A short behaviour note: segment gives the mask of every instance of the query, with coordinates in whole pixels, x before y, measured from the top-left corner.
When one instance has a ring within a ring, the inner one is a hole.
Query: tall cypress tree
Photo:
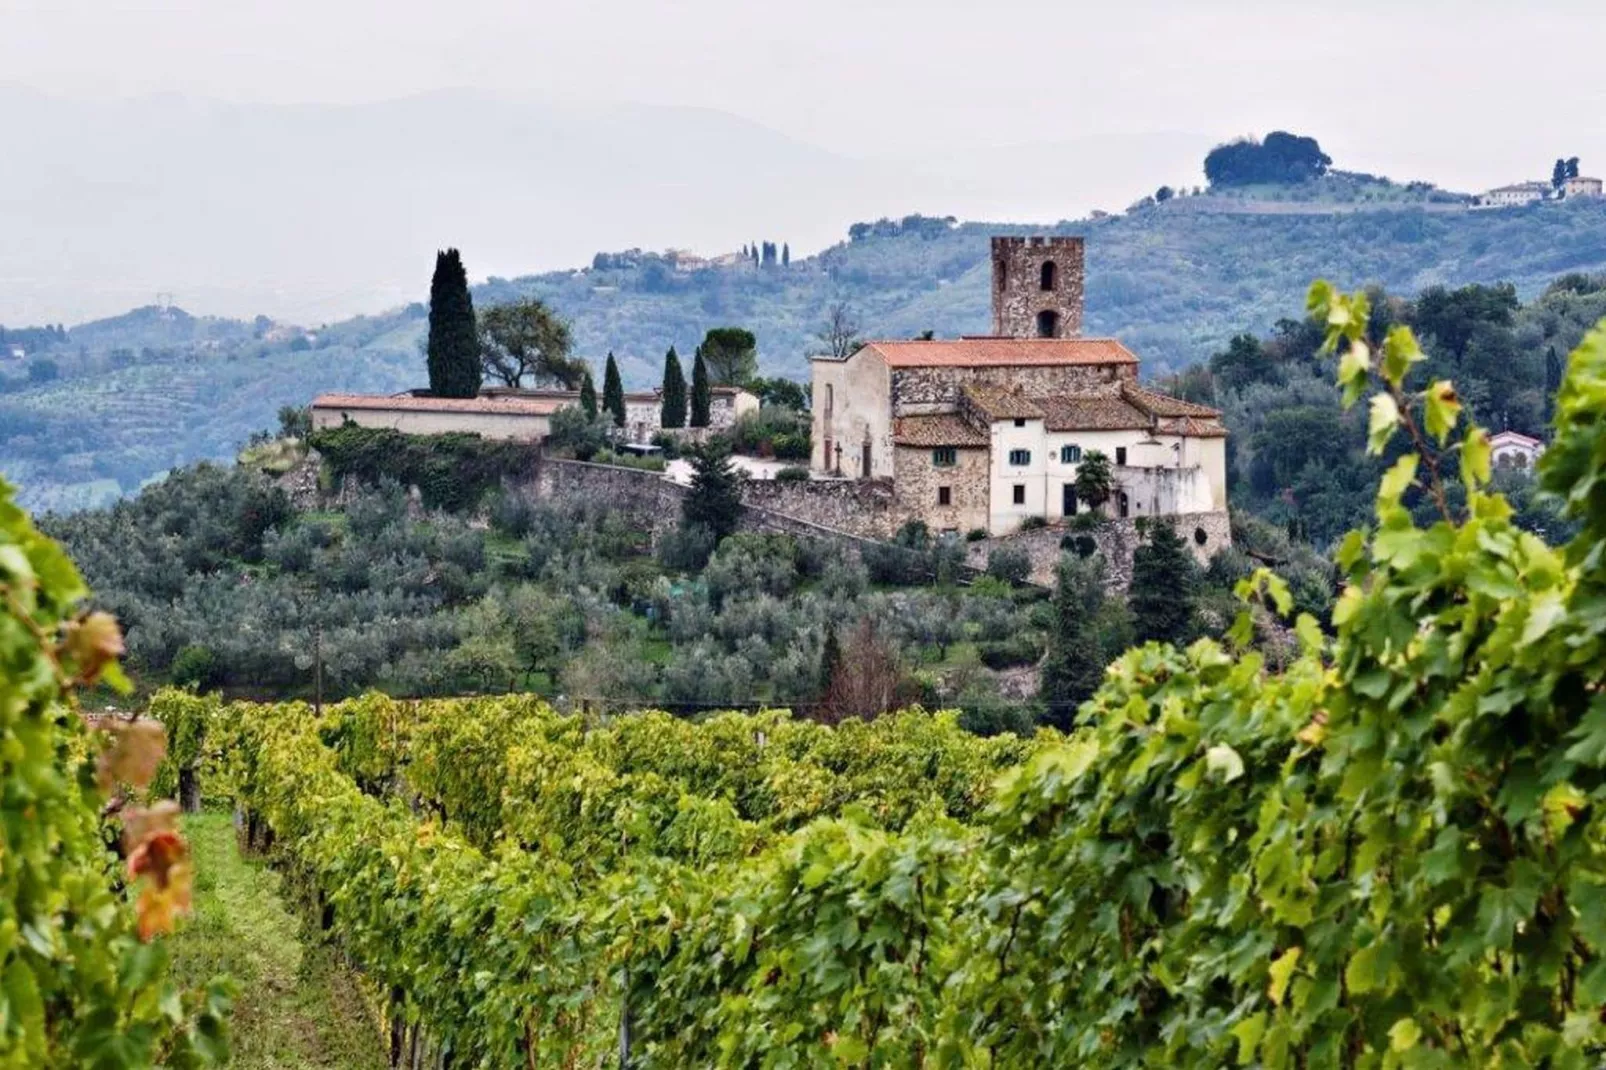
[[[661,426],[666,429],[676,429],[685,427],[687,414],[686,384],[676,350],[672,345],[666,353],[662,390]]]
[[[840,644],[834,627],[827,625],[818,674],[818,690],[822,697],[828,693],[839,668],[842,658]]]
[[[1148,540],[1134,550],[1132,576],[1129,592],[1129,603],[1134,616],[1134,632],[1138,642],[1157,641],[1181,646],[1191,637],[1195,563],[1171,523],[1151,519],[1148,525]]]
[[[1039,696],[1045,706],[1044,721],[1063,731],[1071,728],[1077,708],[1097,690],[1103,675],[1102,653],[1093,625],[1089,602],[1094,593],[1103,594],[1096,584],[1090,586],[1077,565],[1063,558],[1059,565],[1053,605],[1053,623],[1042,668]]]
[[[789,243],[783,243],[781,253],[781,262],[782,266],[789,266],[790,262],[790,256]]]
[[[1553,421],[1554,417],[1556,395],[1559,390],[1562,378],[1562,363],[1554,345],[1548,347],[1545,360],[1544,422],[1548,430]]]
[[[701,346],[695,355],[690,403],[690,427],[709,427],[711,404],[711,387]]]
[[[598,410],[598,402],[594,383],[590,370],[586,369],[580,390],[579,404],[586,414],[588,419],[593,421],[597,418]]]
[[[477,325],[465,270],[458,250],[454,248],[438,253],[431,285],[427,350],[427,368],[431,393],[441,397],[472,398],[478,394],[481,384],[482,367]]]
[[[607,357],[602,401],[603,409],[612,415],[615,426],[624,428],[626,420],[626,413],[623,393],[622,382],[614,356],[610,351]]]

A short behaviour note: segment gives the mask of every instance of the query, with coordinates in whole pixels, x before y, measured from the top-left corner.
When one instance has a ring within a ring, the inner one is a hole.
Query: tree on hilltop
[[[1237,186],[1259,184],[1296,184],[1320,177],[1326,173],[1332,162],[1314,139],[1276,130],[1261,141],[1248,138],[1216,147],[1205,157],[1204,170],[1212,186]]]
[[[695,352],[689,413],[690,427],[697,428],[709,426],[711,414],[711,387],[703,347],[699,346]]]
[[[686,383],[675,348],[672,344],[666,353],[661,395],[661,410],[660,425],[666,429],[676,429],[685,427],[687,411]]]
[[[1551,181],[1552,187],[1559,190],[1567,179],[1567,165],[1564,159],[1558,157],[1553,166]]]
[[[429,389],[436,396],[452,398],[474,398],[480,390],[482,370],[479,333],[465,271],[459,251],[453,248],[438,253],[431,285],[428,337],[426,348]]]
[[[602,407],[611,416],[616,427],[624,428],[626,421],[626,412],[621,378],[614,355],[610,351],[607,356],[602,401]]]
[[[756,337],[752,331],[737,326],[714,327],[707,331],[701,348],[712,383],[716,385],[744,385],[757,375]]]
[[[487,308],[479,316],[482,367],[486,375],[512,388],[521,387],[526,376],[538,382],[555,383],[565,389],[576,390],[584,376],[584,365],[569,355],[572,343],[571,326],[537,298],[522,298],[512,302]]]

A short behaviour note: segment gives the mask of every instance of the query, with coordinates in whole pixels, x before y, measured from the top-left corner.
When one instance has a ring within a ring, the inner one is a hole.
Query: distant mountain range
[[[446,91],[361,105],[250,105],[174,96],[82,101],[0,86],[0,323],[71,322],[117,313],[167,294],[195,312],[321,322],[412,301],[437,248],[454,244],[467,251],[476,278],[586,263],[597,249],[689,247],[716,254],[754,240],[788,241],[797,254],[830,245],[854,219],[919,210],[971,218],[1062,219],[1126,205],[1132,190],[1197,180],[1208,134],[1139,134],[1005,147],[946,145],[913,157],[851,158],[792,139],[747,119],[716,111]]]

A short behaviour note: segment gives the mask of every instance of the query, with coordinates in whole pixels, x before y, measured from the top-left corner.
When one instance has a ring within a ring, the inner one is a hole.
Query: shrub
[[[988,575],[1010,584],[1019,584],[1025,582],[1031,571],[1031,561],[1027,552],[1022,548],[1011,546],[1001,546],[993,549],[989,554],[986,571]]]
[[[371,484],[389,478],[405,486],[417,486],[427,508],[454,511],[473,510],[489,490],[499,485],[503,478],[529,471],[537,463],[538,449],[530,444],[487,440],[476,434],[409,435],[387,428],[370,428],[349,424],[339,427],[312,432],[308,443],[319,451],[329,469],[338,477],[352,476]],[[555,419],[571,410],[560,410]]]
[[[1014,667],[1034,664],[1041,658],[1043,651],[1040,639],[1027,633],[1018,633],[1013,637],[980,645],[979,655],[983,664],[996,671]]]
[[[219,661],[215,652],[207,645],[191,644],[181,649],[171,663],[170,674],[173,683],[182,687],[192,687],[202,691],[209,690],[221,682]]]
[[[974,528],[966,533],[965,538],[966,542],[976,542],[985,541],[989,536],[988,531],[984,528]]]
[[[788,466],[777,471],[774,477],[776,482],[791,483],[808,482],[811,474],[807,468],[799,466]]]
[[[1030,531],[1043,529],[1048,526],[1048,522],[1045,517],[1033,515],[1026,518],[1022,523],[1019,530],[1024,531]]]

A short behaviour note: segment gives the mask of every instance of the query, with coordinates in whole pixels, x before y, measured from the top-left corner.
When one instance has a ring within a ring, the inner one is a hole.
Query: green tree
[[[709,329],[700,347],[707,366],[707,371],[715,385],[744,385],[757,374],[756,338],[753,332],[741,327],[728,326]]]
[[[597,396],[593,378],[588,368],[582,378],[579,394],[579,404],[589,420],[595,420],[599,410]]]
[[[697,428],[709,426],[711,409],[711,388],[708,371],[702,347],[699,346],[695,355],[689,411],[690,427]]]
[[[1565,168],[1565,178],[1572,179],[1579,177],[1580,158],[1576,156],[1567,158]]]
[[[741,487],[744,477],[732,461],[728,447],[716,437],[704,444],[692,455],[691,463],[693,471],[689,492],[683,502],[683,523],[688,528],[702,527],[714,535],[716,543],[735,532],[739,526],[743,510]]]
[[[482,369],[479,334],[465,270],[459,252],[454,248],[438,253],[431,286],[426,353],[430,391],[437,396],[452,398],[471,398],[477,396],[481,385]]]
[[[1554,189],[1560,189],[1567,177],[1567,168],[1565,159],[1558,158],[1554,163],[1551,181]]]
[[[1075,484],[1077,499],[1096,511],[1102,508],[1110,499],[1114,490],[1114,477],[1108,457],[1099,450],[1089,450],[1082,458],[1078,466]]]
[[[827,624],[823,643],[818,674],[818,692],[822,697],[828,693],[832,681],[836,676],[842,661],[842,652],[835,628]]]
[[[1097,692],[1105,668],[1095,623],[1096,604],[1102,600],[1102,587],[1095,576],[1090,576],[1084,562],[1066,556],[1059,562],[1053,604],[1053,617],[1041,674],[1039,696],[1044,705],[1044,719],[1048,724],[1067,732],[1074,721],[1077,707]]]
[[[1543,418],[1548,431],[1554,419],[1556,395],[1561,385],[1563,372],[1562,365],[1555,346],[1551,345],[1547,349],[1545,363],[1544,408]]]
[[[570,357],[572,335],[570,326],[539,299],[523,298],[506,304],[491,306],[480,313],[481,360],[485,374],[509,387],[520,388],[526,375],[538,382],[556,383],[569,390],[577,389],[584,376],[585,368],[583,362]]]
[[[1129,591],[1129,604],[1133,613],[1135,638],[1139,642],[1157,641],[1183,645],[1191,635],[1194,606],[1195,563],[1171,523],[1150,520],[1146,541],[1134,551],[1132,579]]]
[[[622,382],[614,356],[611,351],[607,354],[602,401],[602,407],[610,415],[616,427],[624,427],[626,420],[626,412]]]
[[[1272,381],[1277,378],[1277,370],[1261,343],[1253,334],[1243,333],[1232,338],[1227,349],[1211,356],[1208,362],[1209,371],[1223,390],[1240,389],[1254,382]]]
[[[686,383],[675,347],[671,346],[666,353],[661,394],[661,427],[668,429],[677,429],[685,426],[687,417]]]
[[[782,266],[789,266],[790,262],[790,254],[789,243],[782,243],[781,260]]]

